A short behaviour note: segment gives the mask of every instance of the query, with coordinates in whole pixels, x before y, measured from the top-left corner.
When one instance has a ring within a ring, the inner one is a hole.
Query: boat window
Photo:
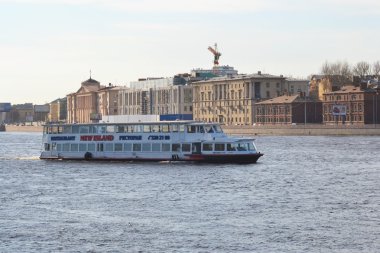
[[[53,126],[52,129],[52,134],[57,134],[58,132],[58,126]]]
[[[184,132],[185,130],[185,125],[179,125],[179,132]]]
[[[191,144],[185,144],[187,143],[183,144],[182,145],[182,152],[190,152],[191,148]]]
[[[128,125],[126,126],[125,127],[125,132],[128,133],[133,133],[134,130],[133,127],[134,126]]]
[[[114,133],[115,131],[115,126],[113,125],[110,125],[106,126],[106,132],[109,133]]]
[[[63,133],[71,133],[71,126],[63,126]]]
[[[102,143],[97,143],[97,151],[99,152],[103,152],[104,150],[104,144]]]
[[[196,131],[196,126],[192,125],[187,125],[187,133],[195,133]]]
[[[173,144],[172,145],[172,151],[175,152],[180,152],[180,144],[175,143]]]
[[[130,143],[125,143],[124,146],[124,151],[132,151],[132,144]]]
[[[117,128],[117,133],[124,133],[124,126],[118,125]]]
[[[158,151],[159,153],[160,149],[160,143],[152,143],[152,151]]]
[[[214,133],[214,130],[212,126],[210,125],[205,125],[207,126],[204,126],[206,134],[207,133]]]
[[[143,126],[141,125],[134,125],[133,128],[133,132],[143,132]]]
[[[106,143],[105,146],[105,151],[109,151],[107,152],[113,151],[113,143]]]
[[[149,152],[151,151],[151,144],[149,143],[143,143],[142,146],[142,151]]]
[[[249,142],[248,145],[248,150],[251,151],[256,151],[255,144],[254,146],[253,142]]]
[[[154,132],[160,132],[160,128],[159,125],[152,125],[151,127],[151,131]]]
[[[85,144],[81,143],[80,145],[79,143],[79,151],[86,151],[87,147],[87,144]]]
[[[165,124],[163,125],[161,125],[161,131],[165,133],[169,132],[169,125]]]
[[[222,128],[218,125],[213,125],[214,131],[217,133],[223,133],[223,132]]]
[[[166,143],[163,143],[162,146],[162,152],[169,152],[170,150],[170,144]]]
[[[79,129],[79,133],[89,133],[89,126],[80,126]]]
[[[62,151],[62,144],[57,144],[57,150],[58,152]]]
[[[179,126],[177,125],[170,125],[170,128],[171,132],[178,132],[179,130]]]
[[[53,151],[56,150],[56,145],[57,145],[54,141],[51,146],[51,147]]]
[[[200,133],[204,133],[205,131],[203,126],[197,126],[197,132]]]
[[[97,133],[97,127],[95,126],[89,126],[89,133]]]
[[[95,145],[93,142],[92,144],[88,144],[88,151],[95,151]]]
[[[72,126],[72,133],[79,133],[79,126],[75,125],[76,126]]]
[[[107,126],[101,125],[99,126],[97,126],[97,132],[100,133],[106,133],[107,128],[105,127]]]
[[[149,125],[144,125],[143,128],[143,132],[147,133],[151,132],[151,126]]]
[[[65,143],[64,145],[63,143],[63,151],[69,152],[70,150],[70,144],[69,143]]]
[[[213,149],[213,144],[209,143],[203,143],[202,147],[203,145],[203,151],[212,151]]]
[[[228,143],[227,146],[227,151],[236,151],[236,150],[235,146],[231,143]]]
[[[141,144],[139,143],[134,143],[133,146],[133,151],[141,151]]]
[[[224,151],[225,147],[225,144],[223,143],[215,143],[215,151]]]
[[[76,143],[72,144],[70,146],[70,151],[73,152],[78,152],[78,144]]]
[[[58,132],[59,134],[63,132],[63,127],[62,126],[58,126]]]
[[[50,149],[50,144],[48,143],[44,143],[44,149],[45,151],[49,151]]]
[[[122,143],[115,143],[114,146],[114,151],[117,152],[121,152],[123,147]]]

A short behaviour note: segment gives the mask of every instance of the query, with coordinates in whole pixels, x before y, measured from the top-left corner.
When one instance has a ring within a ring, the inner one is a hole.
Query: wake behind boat
[[[43,135],[43,144],[44,148],[39,159],[84,160],[148,161],[186,161],[212,163],[255,163],[263,154],[258,152],[253,138],[242,138],[227,136],[222,130],[219,124],[194,121],[171,121],[169,122],[107,123],[75,124],[50,124],[44,126]]]

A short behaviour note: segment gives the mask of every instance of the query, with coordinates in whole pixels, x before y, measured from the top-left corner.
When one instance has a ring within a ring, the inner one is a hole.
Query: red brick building
[[[308,97],[297,95],[288,96],[286,95],[267,100],[255,104],[255,120],[257,124],[274,124],[313,123],[322,123],[322,102]]]
[[[359,125],[370,124],[378,124],[380,121],[380,103],[379,99],[380,93],[380,89],[361,89],[360,87],[350,86],[344,86],[338,91],[323,93],[323,122],[326,124],[355,124]]]

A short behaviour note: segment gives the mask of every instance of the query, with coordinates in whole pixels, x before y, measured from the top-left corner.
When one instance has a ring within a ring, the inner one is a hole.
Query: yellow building
[[[276,76],[267,74],[263,74],[259,71],[257,74],[245,75],[239,75],[228,77],[219,77],[194,83],[192,84],[193,88],[193,116],[195,120],[210,122],[217,122],[229,125],[253,125],[255,116],[254,104],[259,101],[279,96],[284,93],[285,79],[283,76]]]

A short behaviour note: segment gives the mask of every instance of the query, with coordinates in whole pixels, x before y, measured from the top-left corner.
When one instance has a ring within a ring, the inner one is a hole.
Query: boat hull
[[[151,162],[172,161],[185,162],[208,163],[221,164],[226,163],[245,164],[256,163],[259,158],[264,155],[261,153],[256,153],[252,154],[189,154],[184,156],[172,155],[171,158],[165,157],[160,158],[160,157],[153,158],[151,157],[143,157],[139,156],[131,157],[98,157],[94,156],[88,157],[84,156],[84,157],[54,156],[40,156],[40,159],[45,160],[73,160],[96,161],[121,161]]]

